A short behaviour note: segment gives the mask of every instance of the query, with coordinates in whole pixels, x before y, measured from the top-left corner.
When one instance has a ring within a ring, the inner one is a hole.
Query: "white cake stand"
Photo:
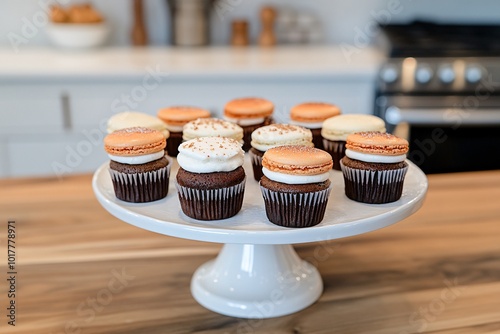
[[[364,204],[349,200],[345,195],[342,173],[337,171],[330,172],[333,188],[324,219],[319,225],[309,228],[295,229],[279,227],[269,222],[265,214],[264,204],[258,183],[254,181],[248,158],[244,165],[247,175],[247,180],[243,208],[235,217],[224,220],[207,222],[192,219],[182,214],[173,180],[179,167],[175,161],[172,168],[169,192],[167,198],[150,203],[140,204],[127,203],[116,199],[108,171],[108,163],[103,164],[95,173],[93,179],[93,189],[98,200],[106,210],[116,217],[128,223],[149,231],[181,238],[225,244],[217,258],[202,265],[195,273],[191,282],[191,290],[194,297],[201,305],[213,311],[229,316],[260,319],[287,315],[303,309],[315,302],[321,296],[323,285],[319,273],[314,266],[298,257],[291,244],[337,239],[373,231],[400,221],[417,211],[422,205],[427,189],[427,180],[422,171],[409,161],[410,168],[406,177],[402,198],[394,203],[379,205]],[[332,249],[329,243],[318,248],[314,255],[319,263]]]

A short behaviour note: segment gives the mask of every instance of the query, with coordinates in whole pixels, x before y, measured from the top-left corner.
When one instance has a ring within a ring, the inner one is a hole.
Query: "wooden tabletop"
[[[321,244],[304,244],[295,246],[300,256],[314,260],[324,280],[324,293],[318,302],[305,310],[292,315],[266,320],[248,320],[226,317],[204,309],[191,297],[189,283],[195,269],[218,253],[220,245],[172,238],[138,229],[114,218],[99,205],[92,192],[90,175],[74,176],[61,181],[56,179],[28,179],[0,181],[0,252],[3,256],[0,265],[0,333],[105,333],[109,334],[148,333],[369,333],[500,333],[500,171],[429,176],[429,194],[422,209],[416,214],[397,224],[375,232]],[[9,219],[15,221],[16,263],[16,327],[8,325],[8,290],[7,223]]]

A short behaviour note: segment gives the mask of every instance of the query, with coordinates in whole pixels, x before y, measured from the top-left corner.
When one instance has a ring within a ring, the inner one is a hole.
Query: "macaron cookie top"
[[[177,157],[177,161],[182,168],[190,172],[197,173],[230,172],[243,165],[244,159],[244,153],[239,142],[231,138],[219,137],[204,137],[192,139],[183,143],[179,146],[179,154]]]
[[[314,129],[318,129],[322,127],[322,122],[328,118],[336,116],[341,114],[340,108],[335,105],[327,103],[319,102],[309,102],[305,103],[299,104],[292,108],[290,112],[290,116],[291,124],[303,126]]]
[[[224,108],[224,119],[243,125],[251,125],[256,122],[256,124],[263,122],[265,118],[271,115],[274,110],[274,105],[271,101],[261,98],[249,97],[247,98],[241,98],[232,100],[227,103]]]
[[[122,163],[129,164],[141,164],[156,160],[165,156],[164,150],[166,143],[165,138],[161,132],[149,128],[141,127],[133,127],[112,132],[105,137],[104,142],[105,149],[111,160]]]
[[[372,131],[370,132],[360,132],[348,135],[346,142],[346,156],[352,159],[373,163],[395,163],[404,161],[409,148],[409,143],[405,139],[386,133]]]
[[[165,138],[169,138],[169,132],[167,128],[166,124],[159,119],[151,115],[139,112],[131,111],[127,111],[125,112],[117,113],[108,119],[107,126],[107,132],[111,133],[115,131],[127,128],[136,127],[143,127],[153,129],[162,132]]]
[[[182,132],[184,125],[189,122],[201,118],[206,118],[210,117],[210,111],[202,108],[191,106],[173,106],[161,109],[157,113],[158,118],[164,122],[169,130],[173,132]]]
[[[323,122],[321,134],[323,138],[333,141],[346,141],[348,135],[357,132],[375,131],[385,133],[386,131],[385,124],[383,120],[377,116],[361,114],[346,114],[344,115],[340,115],[328,118]]]
[[[264,175],[273,181],[290,184],[302,184],[323,182],[328,180],[333,163],[330,154],[322,150],[307,146],[288,145],[286,146],[281,146],[269,149],[264,153],[262,162]]]
[[[231,138],[237,141],[241,141],[243,137],[243,129],[239,126],[231,122],[219,119],[213,118],[202,118],[192,121],[191,121],[184,125],[183,130],[183,139],[187,141],[195,138],[206,137],[224,137]]]
[[[314,145],[312,141],[312,134],[310,130],[300,126],[285,124],[273,124],[261,127],[253,131],[251,137],[252,137],[251,146],[259,151],[264,152],[271,148],[286,145],[303,145],[313,147]]]

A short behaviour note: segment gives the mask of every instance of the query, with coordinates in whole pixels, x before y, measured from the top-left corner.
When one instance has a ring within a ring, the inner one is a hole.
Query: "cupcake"
[[[312,134],[310,130],[299,126],[283,124],[272,124],[257,129],[252,134],[251,148],[249,153],[252,163],[255,181],[259,181],[263,175],[262,170],[262,159],[263,155],[268,149],[279,146],[288,145],[295,145],[314,146],[312,142]]]
[[[166,197],[168,190],[169,175],[171,163],[165,156],[164,149],[166,145],[166,141],[164,136],[161,132],[147,128],[141,127],[134,127],[115,131],[105,137],[104,141],[105,149],[111,159],[109,167],[110,172],[115,194],[118,199],[128,202],[141,203],[154,201]]]
[[[208,137],[222,137],[229,138],[233,139],[241,144],[243,143],[243,129],[236,124],[226,121],[220,119],[212,118],[202,118],[192,121],[188,122],[183,128],[183,140],[186,141],[197,138]]]
[[[329,173],[332,167],[332,158],[327,152],[307,146],[281,146],[267,150],[263,157],[263,176],[260,181],[261,189],[265,204],[266,215],[272,223],[286,227],[309,227],[319,224],[323,219],[331,189],[331,183],[329,179]]]
[[[328,103],[312,102],[299,104],[293,107],[290,112],[290,124],[302,126],[312,130],[313,141],[315,148],[324,149],[321,134],[322,125],[324,120],[341,114],[341,110],[336,106]]]
[[[360,132],[348,136],[346,143],[346,156],[341,159],[341,167],[343,172],[345,184],[345,193],[348,198],[360,202],[373,204],[377,204],[393,202],[399,200],[402,194],[404,179],[409,166],[405,161],[409,146],[406,140],[387,133],[373,132]]]
[[[159,131],[164,135],[165,139],[169,139],[170,134],[167,129],[167,125],[163,122],[157,118],[148,114],[132,111],[128,111],[124,112],[118,113],[108,119],[107,126],[107,132],[111,133],[115,131],[127,128],[136,127],[143,127],[148,128]]]
[[[345,155],[345,146],[347,135],[357,132],[376,131],[384,133],[386,132],[385,123],[381,118],[371,115],[357,114],[349,114],[347,115],[341,115],[329,118],[323,122],[321,133],[323,140],[324,149],[332,155],[334,165],[333,168],[340,171],[340,161]]]
[[[244,142],[243,147],[244,151],[248,151],[251,147],[251,133],[258,128],[271,123],[272,121],[271,116],[274,110],[274,104],[266,99],[258,98],[238,98],[240,99],[235,99],[227,103],[224,108],[224,119],[237,124],[243,128],[244,132]]]
[[[196,107],[186,106],[175,106],[161,109],[157,113],[158,118],[164,122],[170,133],[170,137],[167,143],[166,149],[169,155],[173,157],[176,157],[178,153],[178,146],[183,142],[183,126],[189,122],[201,118],[206,118],[210,117],[210,113],[208,110]]]
[[[179,153],[177,159],[180,166],[176,180],[176,184],[181,208],[186,216],[200,220],[217,220],[229,218],[237,214],[241,209],[244,195],[245,183],[245,173],[242,166],[244,159],[244,153],[239,142],[229,138],[219,137],[207,137],[193,139],[183,143],[179,147]]]

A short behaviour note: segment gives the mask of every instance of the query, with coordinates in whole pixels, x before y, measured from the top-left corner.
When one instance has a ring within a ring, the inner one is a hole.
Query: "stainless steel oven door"
[[[496,169],[500,169],[500,97],[494,96],[481,100],[473,99],[469,96],[397,96],[383,97],[377,98],[377,114],[386,121],[388,131],[408,139],[410,143],[410,151],[407,157],[418,165],[425,173],[438,173]]]

